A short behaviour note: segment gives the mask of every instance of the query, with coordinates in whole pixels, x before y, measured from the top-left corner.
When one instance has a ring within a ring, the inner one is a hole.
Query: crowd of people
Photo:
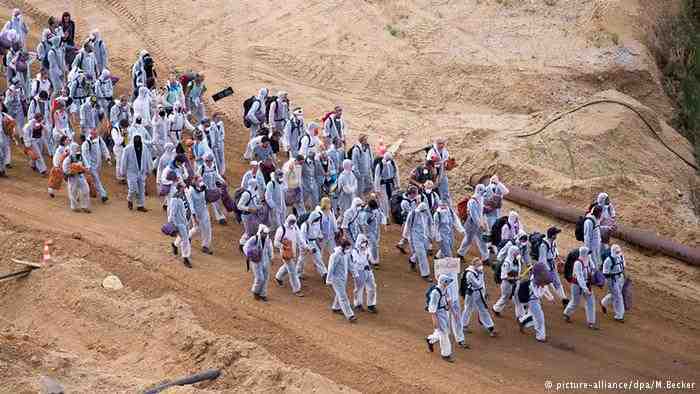
[[[202,73],[170,73],[166,81],[159,81],[154,60],[145,49],[136,56],[127,93],[115,98],[117,78],[111,73],[107,46],[97,29],[91,32],[83,43],[76,47],[76,26],[67,12],[59,21],[50,18],[35,52],[26,50],[28,29],[18,9],[0,33],[0,44],[8,87],[3,96],[0,143],[0,177],[12,166],[12,143],[21,147],[32,170],[48,177],[48,193],[52,198],[65,181],[71,210],[89,214],[92,197],[106,203],[110,197],[101,180],[104,162],[115,165],[114,177],[127,187],[127,208],[146,212],[146,182],[154,175],[160,204],[166,215],[162,233],[174,237],[171,248],[187,268],[192,268],[192,242],[197,237],[203,254],[212,254],[213,221],[224,227],[231,219],[242,224],[243,234],[237,244],[253,275],[252,294],[255,300],[267,301],[270,272],[278,255],[280,264],[273,278],[276,285],[289,288],[294,296],[304,297],[305,263],[310,259],[317,274],[335,292],[330,309],[354,323],[360,310],[377,314],[378,287],[375,272],[382,262],[381,236],[391,222],[401,228],[401,240],[394,246],[407,257],[407,266],[429,284],[425,296],[425,310],[431,314],[435,331],[424,339],[431,353],[438,342],[443,359],[453,361],[451,335],[459,347],[468,348],[465,338],[475,311],[479,324],[492,336],[497,336],[494,320],[512,304],[520,331],[533,327],[536,341],[546,342],[545,316],[540,300],[560,300],[567,323],[583,301],[588,328],[598,329],[594,286],[608,286],[600,305],[605,314],[611,306],[614,320],[623,323],[625,310],[625,262],[621,247],[609,243],[617,216],[607,194],[601,193],[575,228],[579,247],[562,256],[556,246],[560,228],[527,232],[516,210],[502,216],[503,199],[510,192],[495,174],[488,183],[475,186],[473,195],[456,202],[450,193],[449,175],[455,164],[442,137],[425,149],[425,162],[410,171],[405,190],[393,152],[382,143],[373,148],[365,134],[352,143],[341,105],[324,115],[320,122],[306,121],[304,108],[292,105],[288,93],[280,90],[273,96],[266,87],[244,101],[242,119],[250,133],[243,158],[251,164],[239,184],[226,179],[225,128],[221,114],[207,115],[204,98],[207,90]],[[430,259],[458,259],[467,269],[436,275]],[[500,297],[488,297],[485,267],[491,267]],[[479,257],[465,263],[472,244],[477,246]],[[40,62],[36,76],[31,78],[31,62]],[[570,285],[568,297],[561,274]]]

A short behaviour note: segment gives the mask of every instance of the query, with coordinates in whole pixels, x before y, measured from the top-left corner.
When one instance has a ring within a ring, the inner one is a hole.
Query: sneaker
[[[564,314],[563,313],[563,317],[565,321],[565,322],[570,323],[572,323],[572,321],[570,317],[568,315]]]
[[[588,328],[595,331],[596,331],[600,329],[594,324],[590,324],[589,322],[588,327]]]
[[[259,297],[261,296],[255,293],[253,293],[253,297],[255,301],[260,300],[261,297]]]
[[[468,334],[472,334],[473,332],[470,328],[466,327],[463,328],[463,333]]]
[[[428,339],[427,337],[425,338],[428,348],[429,352],[434,352],[434,344],[430,343],[429,337]]]
[[[91,210],[87,208],[83,208],[82,211],[82,212],[90,214],[88,213],[91,213]]]
[[[168,205],[163,205],[162,208],[162,210],[167,212],[168,207],[166,206]]]
[[[545,339],[539,339],[535,338],[537,339],[535,340],[541,343],[545,343],[548,341]]]
[[[104,203],[106,203],[108,201],[108,197],[106,196],[105,196],[101,198],[101,202]]]
[[[138,207],[136,210],[140,212],[149,212],[147,211],[149,210],[144,207]]]
[[[497,336],[499,335],[497,331],[494,330],[496,329],[491,329],[493,330],[489,330],[489,336],[493,338],[499,337]]]
[[[178,247],[173,243],[171,243],[171,244],[173,255],[177,256],[178,254]]]
[[[443,360],[449,363],[454,363],[454,359],[451,355],[449,356],[441,356]]]
[[[300,297],[304,297],[304,293],[301,291],[297,291],[299,292],[294,293],[295,296]]]
[[[458,344],[459,347],[463,349],[470,349],[470,346],[464,341],[459,341]]]
[[[491,308],[493,312],[496,317],[500,318],[502,317],[501,313],[497,311],[496,310],[492,308],[494,307]]]
[[[268,300],[267,296],[259,296],[259,300],[263,302],[267,302]]]
[[[332,309],[332,312],[338,314],[342,314],[342,310],[340,309]]]
[[[416,272],[416,263],[409,260],[409,264],[410,268],[411,271]]]
[[[376,307],[377,306],[368,306],[367,311],[370,313],[374,313],[374,314],[378,313],[378,311]]]
[[[323,274],[322,276],[321,274],[321,280],[323,284],[325,284],[327,279],[327,274]]]
[[[184,266],[191,269],[192,267],[192,265],[189,259],[190,258],[184,258],[183,261]]]
[[[130,201],[128,201],[127,205],[129,210],[133,210],[133,203]]]
[[[213,255],[213,252],[207,247],[202,247],[202,253],[210,255]]]
[[[238,248],[241,254],[244,254],[243,247],[244,245],[239,244]]]
[[[72,211],[78,213],[76,212],[81,212],[81,209],[77,208],[73,208],[71,209]]]
[[[50,198],[55,198],[55,194],[53,193],[49,193]],[[7,176],[3,173],[0,173],[0,177],[5,177]]]
[[[603,314],[607,315],[607,309],[601,302],[601,307]]]
[[[226,219],[223,219],[223,218],[219,220],[218,223],[223,226],[227,225],[227,223]]]
[[[404,246],[404,245],[399,244],[395,244],[396,248],[403,254],[406,255],[408,254]]]
[[[353,308],[357,311],[364,311],[364,307],[362,305],[358,305]]]
[[[563,299],[562,300],[562,307],[565,309],[569,302],[569,299],[567,298]]]
[[[351,316],[348,320],[349,323],[356,323],[357,321],[357,317],[353,315],[354,316]]]
[[[284,287],[284,282],[282,280],[275,278],[274,279],[276,283],[279,287]]]
[[[458,257],[460,261],[461,264],[466,264],[466,261],[464,256],[460,255],[458,255]]]
[[[619,318],[614,318],[614,321],[620,323],[624,323],[624,318],[618,319]]]
[[[423,280],[429,283],[432,283],[433,281],[433,279],[429,276],[425,276],[421,277]]]

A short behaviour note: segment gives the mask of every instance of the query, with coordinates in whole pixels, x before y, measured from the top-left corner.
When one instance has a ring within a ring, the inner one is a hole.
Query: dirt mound
[[[3,327],[0,336],[0,378],[3,382],[3,392],[23,392],[29,389],[39,391],[39,376],[46,375],[60,381],[69,392],[117,393],[138,392],[166,378],[173,378],[212,368],[222,369],[222,376],[214,382],[200,384],[198,389],[186,389],[179,392],[285,392],[294,393],[317,392],[347,392],[351,391],[305,369],[288,367],[255,343],[240,341],[228,336],[215,335],[201,327],[189,306],[172,293],[149,299],[127,287],[117,291],[102,289],[101,282],[108,274],[96,264],[84,259],[69,259],[32,273],[30,277],[0,287],[0,297],[13,302],[0,305]],[[20,255],[37,247],[42,241],[22,232],[5,231],[0,236],[4,245],[17,245],[11,254]],[[10,266],[2,264],[3,272]]]

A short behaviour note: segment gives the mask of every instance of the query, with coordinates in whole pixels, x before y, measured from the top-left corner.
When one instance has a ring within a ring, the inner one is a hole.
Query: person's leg
[[[546,336],[545,319],[543,311],[539,300],[531,300],[529,303],[529,310],[534,322],[536,339],[540,341],[546,340]]]
[[[596,312],[595,297],[592,291],[588,296],[584,296],[585,300],[585,310],[587,322],[590,326],[596,323]]]
[[[612,289],[612,300],[614,311],[614,318],[618,320],[624,319],[625,307],[622,292],[624,281],[623,277],[616,277],[618,278],[614,281],[614,285]]]
[[[501,293],[499,298],[493,306],[493,310],[496,312],[501,313],[505,307],[507,303],[511,298],[511,295],[513,291],[513,285],[507,280],[503,280],[500,285]]]
[[[354,315],[353,311],[348,298],[346,288],[346,284],[341,282],[334,282],[333,286],[336,296],[337,301],[338,299],[338,304],[344,315],[347,320],[351,319]]]
[[[136,203],[137,207],[144,207],[145,205],[145,179],[140,177],[138,177],[136,181],[137,187]]]
[[[365,286],[367,294],[367,306],[370,308],[376,307],[377,301],[377,287],[375,277],[372,271],[366,271]]]
[[[581,295],[581,290],[577,284],[572,284],[571,289],[571,296],[569,302],[564,310],[563,315],[570,317],[573,313],[578,305]]]

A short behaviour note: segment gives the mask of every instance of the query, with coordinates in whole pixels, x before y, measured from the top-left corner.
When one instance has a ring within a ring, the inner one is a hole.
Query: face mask
[[[165,111],[160,111],[159,114],[161,117],[165,117],[166,113]]]
[[[431,193],[432,191],[432,189],[428,188],[429,189],[425,189],[426,193]]]

